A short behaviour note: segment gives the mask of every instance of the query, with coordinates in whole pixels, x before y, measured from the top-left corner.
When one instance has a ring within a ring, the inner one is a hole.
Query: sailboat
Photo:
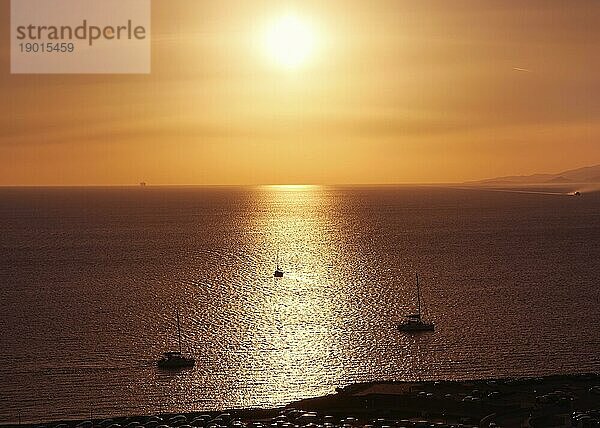
[[[429,322],[422,319],[421,313],[420,294],[419,281],[418,272],[416,275],[417,299],[417,314],[412,314],[406,315],[404,321],[398,324],[398,329],[403,332],[415,332],[432,331],[434,330],[434,326],[433,322]]]
[[[277,278],[280,278],[284,276],[284,272],[280,269],[279,264],[279,251],[277,254],[276,264],[276,268],[273,275]]]
[[[178,369],[192,367],[195,365],[195,359],[192,357],[183,355],[182,351],[181,340],[181,333],[179,311],[177,308],[176,315],[177,320],[178,342],[178,351],[169,351],[164,353],[161,359],[158,360],[157,364],[159,368],[166,369]]]

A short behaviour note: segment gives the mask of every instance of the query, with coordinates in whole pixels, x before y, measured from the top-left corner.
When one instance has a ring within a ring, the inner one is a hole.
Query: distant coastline
[[[600,184],[600,163],[599,165],[589,166],[560,172],[553,174],[539,174],[516,176],[506,176],[466,182],[462,184],[475,185],[571,185],[594,184]]]

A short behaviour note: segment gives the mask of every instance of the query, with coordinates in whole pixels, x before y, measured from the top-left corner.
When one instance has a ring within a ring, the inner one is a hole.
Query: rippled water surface
[[[183,410],[278,405],[299,398],[324,394],[349,383],[368,380],[455,379],[600,371],[600,193],[580,197],[423,187],[347,188],[307,187],[215,188],[150,188],[140,189],[0,189],[0,421],[33,420]],[[197,356],[196,368],[176,374],[158,372],[153,362],[164,351],[177,345],[175,311],[180,309],[185,349]],[[436,332],[412,336],[397,332],[395,324],[415,307],[414,273],[420,272],[425,314],[436,322]],[[272,277],[277,253],[286,276],[277,280]]]

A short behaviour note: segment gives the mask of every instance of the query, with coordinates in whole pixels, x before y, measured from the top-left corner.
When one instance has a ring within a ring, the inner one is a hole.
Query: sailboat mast
[[[182,350],[181,345],[181,339],[180,322],[179,311],[178,308],[176,312],[177,318],[178,337],[179,352],[181,353]]]
[[[420,297],[419,280],[418,273],[416,273],[416,281],[417,289],[418,307],[418,312],[419,316],[421,314]]]

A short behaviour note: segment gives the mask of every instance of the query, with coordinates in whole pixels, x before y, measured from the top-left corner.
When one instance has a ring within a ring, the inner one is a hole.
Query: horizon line
[[[311,187],[356,186],[407,186],[411,185],[420,186],[453,185],[465,184],[470,182],[409,182],[387,183],[250,183],[246,184],[238,183],[226,184],[222,183],[200,184],[168,184],[162,183],[152,184],[147,182],[134,184],[130,183],[124,184],[0,184],[0,188],[127,188],[131,187],[138,188],[161,187],[253,187],[300,186]]]
[[[406,187],[410,186],[421,187],[454,187],[458,186],[471,187],[492,187],[496,186],[509,187],[538,186],[559,187],[563,187],[571,185],[596,184],[587,182],[568,182],[564,183],[540,182],[495,182],[486,180],[455,182],[410,182],[388,183],[324,183],[320,184],[310,183],[289,183],[283,184],[279,183],[259,184],[149,184],[85,184],[67,184],[63,185],[55,184],[50,184],[40,185],[36,184],[16,185],[4,185],[0,184],[0,189],[58,189],[111,188],[135,188],[139,189],[152,188],[229,188],[235,187],[240,188],[279,187]]]

